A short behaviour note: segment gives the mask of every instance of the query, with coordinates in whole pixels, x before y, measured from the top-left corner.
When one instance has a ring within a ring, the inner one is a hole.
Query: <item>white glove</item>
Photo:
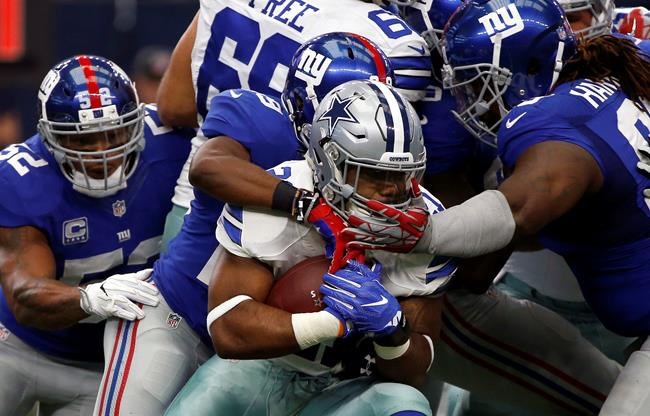
[[[155,307],[159,304],[158,289],[152,284],[144,281],[151,275],[153,269],[147,269],[134,273],[113,275],[101,282],[87,285],[86,287],[79,287],[81,296],[80,301],[80,306],[87,314],[102,318],[113,316],[127,320],[143,319],[145,315],[137,303]]]

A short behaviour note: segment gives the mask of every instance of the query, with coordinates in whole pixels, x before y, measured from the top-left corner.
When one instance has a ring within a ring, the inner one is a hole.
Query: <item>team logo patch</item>
[[[86,217],[82,217],[74,219],[68,220],[63,223],[63,234],[62,239],[63,245],[70,245],[84,243],[88,241],[89,236],[88,221]]]
[[[0,324],[0,342],[3,341],[4,341],[8,338],[11,333],[10,332],[7,328]]]
[[[117,217],[122,217],[126,212],[126,205],[124,200],[116,200],[112,205],[113,215]]]
[[[179,314],[172,312],[171,311],[168,315],[166,322],[167,326],[171,328],[172,329],[176,329],[179,325],[182,320],[182,318]]]

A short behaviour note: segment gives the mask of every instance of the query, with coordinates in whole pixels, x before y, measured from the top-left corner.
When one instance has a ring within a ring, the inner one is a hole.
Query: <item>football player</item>
[[[493,194],[483,193],[438,217],[435,226],[448,230],[443,242],[437,234],[431,241],[436,253],[469,256],[501,248],[517,237],[540,232],[541,243],[562,255],[576,275],[589,306],[610,330],[626,336],[647,336],[647,302],[642,301],[645,275],[642,266],[646,262],[645,233],[648,211],[643,192],[649,181],[637,168],[640,156],[636,149],[644,142],[650,127],[647,57],[630,38],[608,35],[595,37],[580,45],[577,55],[562,66],[572,51],[572,38],[567,28],[558,23],[553,32],[535,27],[539,19],[521,19],[529,5],[517,2],[506,7],[495,2],[470,2],[451,18],[446,34],[447,83],[457,91],[464,103],[457,114],[476,135],[496,138],[503,164],[514,173]],[[649,370],[642,364],[647,360],[648,346],[632,354],[600,414],[645,414]],[[474,246],[450,247],[466,238],[477,242],[489,223],[503,231]],[[499,13],[515,17],[500,29],[491,24]],[[476,227],[460,230],[447,224],[473,222]],[[486,53],[469,55],[481,45],[493,45],[482,49]],[[611,202],[617,205],[616,211],[601,210]],[[545,97],[532,98],[550,90],[557,80],[552,94]],[[540,9],[544,14],[557,12],[547,6]],[[521,49],[533,42],[535,36],[535,49]],[[619,205],[622,200],[632,201],[627,205]]]
[[[40,410],[48,414],[67,415],[91,414],[101,376],[103,319],[112,316],[124,319],[127,326],[134,326],[144,315],[138,303],[154,306],[158,303],[157,289],[145,280],[150,272],[132,273],[152,265],[158,255],[165,217],[176,178],[189,151],[189,138],[193,137],[193,130],[174,130],[162,126],[154,108],[140,104],[133,84],[124,71],[111,61],[97,56],[80,55],[65,60],[54,66],[44,78],[38,93],[38,133],[21,144],[13,145],[0,152],[0,289],[0,415],[25,415],[36,401],[40,401]]]
[[[146,317],[133,327],[123,320],[112,320],[107,323],[104,340],[106,367],[95,410],[95,415],[132,414],[157,416],[162,414],[192,373],[213,353],[211,340],[205,325],[207,314],[207,291],[218,243],[214,233],[224,202],[195,189],[192,203],[180,232],[170,243],[169,248],[155,264],[152,278],[163,298],[157,307],[143,307]],[[285,175],[280,169],[276,178],[265,171],[286,160],[302,159],[303,146],[299,140],[289,113],[275,98],[243,88],[224,92],[213,98],[211,108],[203,125],[203,132],[211,138],[201,150],[210,149],[213,142],[234,150],[245,159],[226,157],[207,165],[209,178],[223,181],[225,175],[232,186],[231,191],[223,195],[230,202],[259,204],[269,185],[273,190]],[[350,79],[374,79],[392,83],[393,72],[385,56],[373,43],[357,35],[346,33],[329,33],[308,41],[297,50],[290,69],[291,82],[287,82],[286,95],[291,95],[295,114],[313,114],[315,102],[319,102],[330,89]],[[311,99],[307,98],[306,83],[298,78],[306,76],[304,62],[318,63],[319,84],[310,88]],[[263,183],[261,192],[256,177],[272,180],[271,185]],[[197,156],[193,166],[199,168],[206,162]]]
[[[431,73],[429,54],[425,41],[411,30],[402,19],[374,4],[355,0],[316,0],[280,2],[276,0],[251,1],[247,0],[225,1],[202,1],[199,13],[177,45],[169,68],[162,81],[157,100],[164,122],[170,125],[196,126],[201,125],[207,114],[212,98],[222,91],[240,88],[249,89],[278,98],[284,86],[292,56],[302,43],[320,34],[331,32],[350,32],[359,34],[373,41],[388,57],[395,74],[394,85],[414,100],[423,95]],[[174,209],[169,215],[166,239],[174,235],[182,222],[182,217],[192,198],[192,188],[188,180],[189,158],[173,198]],[[193,154],[206,140],[205,134],[200,132],[193,141]]]
[[[290,220],[284,214],[227,206],[218,222],[217,237],[221,243],[210,288],[207,325],[219,356],[236,360],[212,359],[198,370],[167,411],[168,415],[195,414],[347,414],[418,415],[431,414],[428,402],[414,386],[422,383],[433,359],[433,341],[437,340],[441,299],[437,296],[451,276],[429,279],[426,274],[431,257],[427,254],[401,254],[385,252],[366,252],[367,256],[385,266],[371,269],[357,262],[324,277],[330,285],[321,288],[329,308],[320,312],[292,314],[264,304],[273,280],[301,260],[326,253],[325,243],[316,229]],[[409,197],[425,169],[425,153],[418,116],[406,100],[387,85],[371,81],[351,81],[336,88],[325,97],[316,110],[309,143],[309,161],[286,162],[273,169],[296,187],[321,191],[327,205],[318,206],[349,220],[353,216],[373,216],[377,223],[383,222],[380,215],[374,216],[366,209],[369,199],[378,200],[395,210],[406,210],[424,202],[431,213],[442,209],[439,202],[427,193],[415,199]],[[342,383],[336,368],[341,365],[331,354],[358,354],[352,332],[362,336],[372,335],[377,371],[382,377],[358,377]],[[402,307],[417,302],[409,331],[403,318]],[[414,318],[426,309],[426,319]],[[396,296],[406,297],[400,306]]]

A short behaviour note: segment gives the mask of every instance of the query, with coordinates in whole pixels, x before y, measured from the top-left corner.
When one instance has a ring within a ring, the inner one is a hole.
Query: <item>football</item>
[[[322,283],[322,277],[327,271],[330,265],[330,260],[324,256],[317,256],[302,261],[298,263],[285,272],[273,285],[266,299],[266,304],[270,305],[291,313],[317,312],[325,308],[319,288]]]

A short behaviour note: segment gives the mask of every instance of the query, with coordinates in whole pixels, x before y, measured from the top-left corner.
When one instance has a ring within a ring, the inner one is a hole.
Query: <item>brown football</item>
[[[330,260],[324,256],[319,256],[306,259],[296,264],[284,273],[273,285],[266,299],[266,304],[270,305],[291,313],[317,312],[323,309],[325,305],[322,301],[322,296],[318,289],[322,283],[322,277],[327,271],[330,265]]]

